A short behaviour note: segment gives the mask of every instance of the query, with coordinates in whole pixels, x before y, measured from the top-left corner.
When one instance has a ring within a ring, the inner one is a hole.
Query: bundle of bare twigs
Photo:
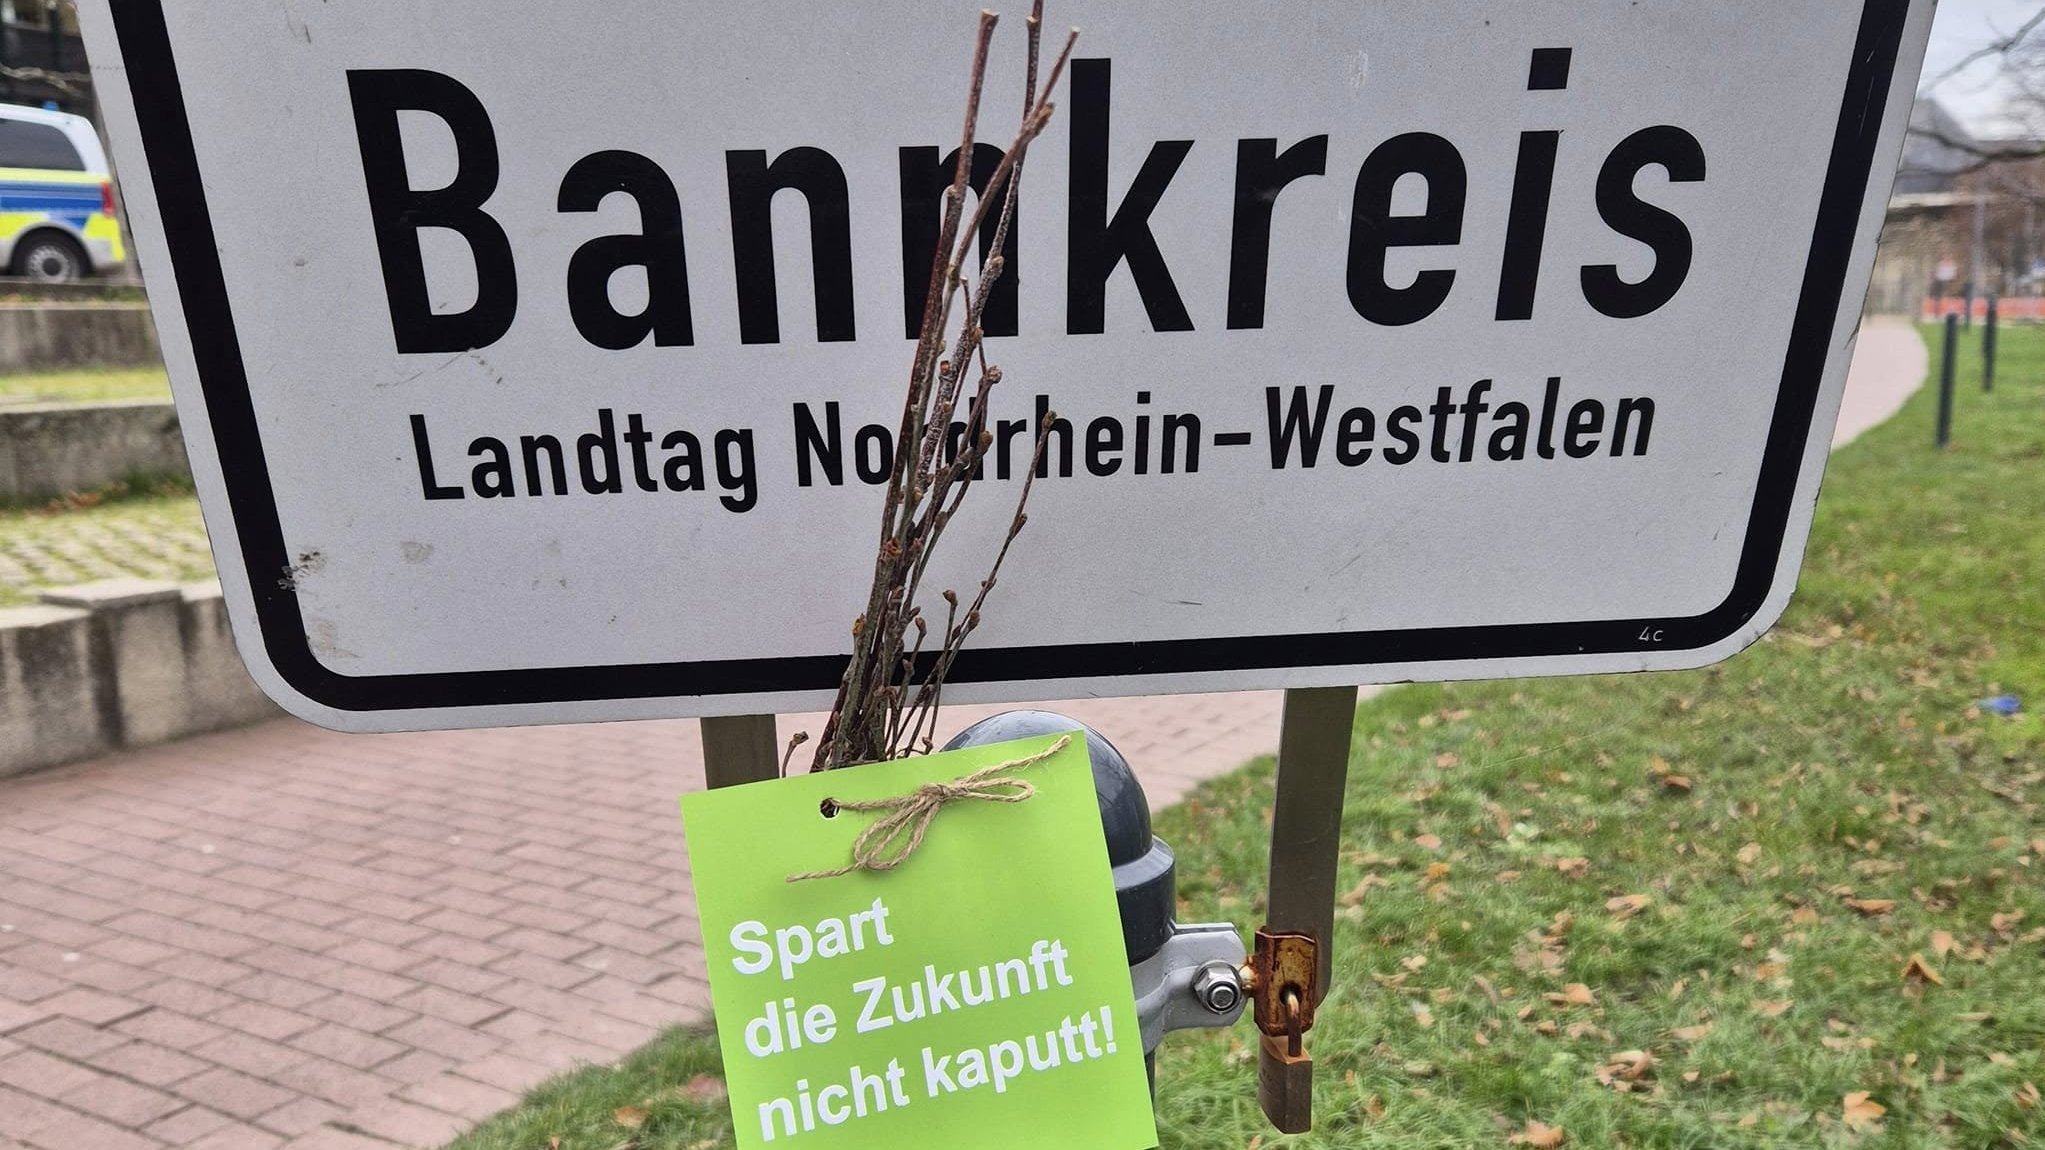
[[[998,16],[981,12],[957,168],[949,188],[885,498],[880,536],[866,609],[853,624],[854,648],[811,770],[822,770],[930,750],[944,681],[967,637],[973,632],[1011,544],[1028,521],[1024,510],[1045,444],[1040,436],[1006,535],[985,578],[963,610],[957,592],[945,589],[946,619],[930,653],[931,626],[916,601],[935,546],[958,510],[993,440],[984,423],[988,396],[1003,374],[987,357],[981,321],[993,287],[1005,270],[1002,256],[1015,213],[1022,169],[1030,144],[1042,133],[1054,112],[1049,97],[1065,70],[1077,33],[1070,34],[1039,89],[1042,0],[1037,0],[1028,19],[1025,97],[1020,127],[969,216],[966,201],[990,46]],[[977,281],[967,287],[965,265],[990,219],[994,230]],[[955,442],[950,427],[969,394],[964,437]]]

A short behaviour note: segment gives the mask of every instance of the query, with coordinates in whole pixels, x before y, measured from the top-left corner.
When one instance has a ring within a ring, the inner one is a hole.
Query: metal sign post
[[[713,789],[778,778],[780,749],[777,745],[776,721],[774,715],[709,716],[699,721],[707,785]]]
[[[1335,885],[1345,787],[1358,692],[1350,688],[1294,689],[1285,694],[1274,799],[1266,928],[1258,933],[1253,992],[1260,1006],[1259,1101],[1267,1117],[1283,1132],[1298,1133],[1311,1128],[1312,1060],[1305,1052],[1302,1037],[1330,984]]]

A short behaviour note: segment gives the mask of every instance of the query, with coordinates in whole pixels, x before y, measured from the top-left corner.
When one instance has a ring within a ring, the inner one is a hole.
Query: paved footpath
[[[1904,320],[1884,317],[1866,320],[1857,336],[1852,368],[1832,440],[1837,447],[1892,416],[1926,380],[1929,368],[1929,352],[1913,325]]]
[[[661,722],[384,736],[342,736],[286,719],[0,783],[0,1150],[139,1150],[163,1146],[228,1150],[372,1150],[440,1144],[549,1075],[582,1061],[607,1062],[652,1038],[660,1026],[703,1018],[708,994],[674,797],[704,784],[695,723]],[[1268,693],[1048,703],[1102,730],[1129,756],[1157,807],[1276,745],[1280,696]],[[1886,417],[1923,376],[1924,350],[1908,326],[1873,324],[1864,332],[1842,423],[1856,430]],[[993,709],[948,708],[947,732]],[[783,729],[819,729],[815,717],[792,717]]]

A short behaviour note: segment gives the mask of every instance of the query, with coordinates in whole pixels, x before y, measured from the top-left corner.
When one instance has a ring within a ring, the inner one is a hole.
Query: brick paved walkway
[[[436,1146],[551,1073],[583,1060],[608,1061],[649,1039],[660,1025],[700,1018],[708,999],[674,796],[703,784],[695,723],[675,722],[365,737],[334,736],[288,720],[0,783],[0,1150],[130,1150],[167,1146],[232,1150],[388,1150],[393,1146]],[[1105,731],[1137,766],[1155,806],[1275,745],[1279,697],[1263,693],[1050,704]],[[1886,417],[1921,380],[1925,350],[1907,325],[1868,325],[1840,421],[1843,437]],[[992,709],[948,710],[948,731]]]
[[[608,1061],[650,1039],[660,1025],[702,1018],[708,998],[675,797],[703,785],[696,724],[679,722],[347,737],[284,720],[0,784],[0,1150],[138,1150],[145,1147],[324,1150],[435,1146],[576,1060]],[[1194,783],[1276,746],[1278,695],[1259,694],[1051,703],[1107,733],[1138,767],[1154,804],[1172,803]],[[948,731],[993,708],[948,708]]]

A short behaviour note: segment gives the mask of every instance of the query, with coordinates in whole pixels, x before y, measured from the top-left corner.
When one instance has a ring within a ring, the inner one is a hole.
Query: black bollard
[[[1992,294],[1988,297],[1985,329],[1983,335],[1983,389],[1985,393],[1993,391],[1995,378],[1998,334],[1999,298]]]
[[[1937,429],[1937,446],[1942,450],[1948,447],[1950,441],[1955,381],[1955,366],[1959,319],[1958,315],[1948,314],[1946,319],[1941,371]]]
[[[983,719],[960,732],[943,747],[946,751],[1075,730],[1085,734],[1116,892],[1128,961],[1132,968],[1157,954],[1173,936],[1176,907],[1175,857],[1166,843],[1152,834],[1148,801],[1138,779],[1120,752],[1097,732],[1067,717],[1039,710],[1013,710]],[[1154,1089],[1154,1051],[1146,1051]]]

